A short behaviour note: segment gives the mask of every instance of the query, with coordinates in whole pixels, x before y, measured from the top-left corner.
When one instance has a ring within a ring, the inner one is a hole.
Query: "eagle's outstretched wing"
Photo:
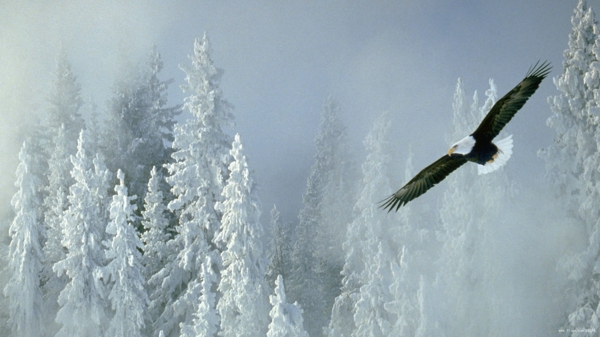
[[[552,66],[546,61],[540,64],[537,62],[534,66],[530,68],[525,77],[521,82],[503,97],[494,104],[494,105],[473,134],[476,139],[492,139],[497,136],[504,127],[513,117],[519,109],[521,109],[526,102],[535,92],[544,78],[549,74]]]
[[[462,157],[445,155],[421,171],[405,185],[389,197],[381,201],[380,207],[384,209],[388,209],[388,212],[394,209],[397,210],[402,206],[421,195],[441,181],[452,172],[468,161]]]

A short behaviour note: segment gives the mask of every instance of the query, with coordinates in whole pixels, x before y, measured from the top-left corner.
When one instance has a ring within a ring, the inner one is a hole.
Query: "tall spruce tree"
[[[15,217],[9,229],[11,240],[9,248],[8,267],[10,274],[10,279],[3,292],[9,298],[10,315],[9,322],[12,329],[12,335],[16,336],[31,337],[40,336],[43,330],[42,325],[42,298],[40,276],[43,261],[42,242],[44,235],[40,211],[41,201],[38,188],[39,180],[32,171],[32,159],[27,142],[24,143],[19,154],[20,163],[16,171],[17,179],[15,184],[17,191],[13,197],[11,203],[15,213]]]
[[[391,194],[387,168],[390,161],[388,134],[389,134],[390,122],[388,114],[384,113],[377,120],[364,141],[368,155],[362,167],[363,177],[361,183],[363,187],[353,208],[357,216],[349,226],[343,248],[345,255],[345,262],[342,272],[343,276],[341,294],[336,298],[328,331],[328,336],[349,336],[353,334],[364,335],[375,331],[373,326],[361,326],[370,320],[364,310],[375,312],[383,309],[383,304],[379,302],[379,307],[366,308],[371,304],[375,304],[384,298],[369,298],[367,291],[374,291],[375,283],[368,289],[367,284],[371,281],[375,282],[375,278],[383,275],[370,275],[376,272],[377,264],[375,259],[380,248],[378,243],[386,239],[385,228],[390,225],[387,220],[390,216],[377,209],[377,204],[382,195]]]
[[[271,243],[267,246],[271,248],[268,251],[270,261],[267,273],[267,282],[271,282],[274,283],[279,274],[284,280],[288,278],[291,273],[289,265],[291,261],[291,228],[292,224],[288,223],[283,223],[280,218],[280,213],[275,204],[271,211]]]
[[[42,183],[45,189],[43,204],[43,219],[46,230],[46,241],[43,248],[45,258],[42,273],[45,312],[50,314],[48,318],[53,321],[52,315],[57,309],[57,296],[66,284],[66,277],[58,277],[52,270],[54,264],[65,258],[66,250],[61,243],[62,237],[61,221],[68,206],[68,195],[70,186],[75,182],[70,173],[73,167],[69,156],[76,154],[78,134],[84,127],[84,121],[80,113],[80,109],[83,103],[80,92],[81,88],[67,58],[66,54],[63,49],[59,55],[54,73],[53,86],[51,93],[48,98],[48,119],[45,129],[49,142],[45,145],[46,149],[47,166],[44,170],[44,174],[47,178],[47,182]],[[44,323],[48,326],[53,322]]]
[[[570,211],[572,216],[578,216],[578,208],[582,204],[584,196],[581,177],[584,170],[584,161],[595,151],[594,126],[593,115],[588,115],[590,105],[594,100],[594,94],[598,70],[594,71],[591,66],[597,67],[598,58],[593,51],[600,30],[596,22],[594,12],[586,6],[586,1],[580,0],[577,5],[571,20],[573,26],[568,41],[568,49],[564,51],[563,74],[555,80],[556,87],[561,93],[548,99],[552,113],[551,117],[547,119],[547,125],[556,132],[554,145],[539,151],[539,156],[545,160],[548,181],[552,181],[556,188],[558,195],[565,196],[566,206]]]
[[[364,285],[360,287],[356,302],[354,316],[354,324],[356,327],[351,336],[362,336],[366,337],[371,336],[390,336],[394,324],[398,317],[386,308],[386,305],[391,299],[390,285],[393,279],[392,268],[392,264],[394,264],[395,257],[385,239],[386,235],[377,236],[374,229],[367,229],[367,240],[365,243],[372,249],[378,247],[369,257],[366,270],[366,281]]]
[[[145,280],[149,280],[162,269],[166,266],[168,259],[176,252],[171,252],[167,249],[173,247],[169,245],[169,241],[172,237],[168,230],[169,226],[168,211],[166,204],[166,200],[161,189],[161,183],[164,179],[160,171],[153,167],[147,189],[147,193],[144,202],[144,211],[142,211],[142,224],[144,231],[141,236],[143,244],[143,250],[142,263],[144,267]],[[160,295],[163,291],[162,284],[155,282],[147,282],[146,289],[148,296],[155,299],[160,297]],[[149,321],[154,323],[159,316],[161,307],[152,306],[147,311]],[[150,332],[153,328],[148,323],[147,327]]]
[[[71,157],[73,168],[71,174],[75,182],[70,188],[68,209],[65,211],[62,224],[62,245],[68,250],[63,259],[54,264],[54,270],[58,276],[66,275],[68,279],[67,284],[58,297],[59,310],[56,317],[56,322],[62,325],[56,336],[100,336],[107,320],[106,313],[105,291],[101,278],[101,270],[106,261],[102,244],[108,219],[108,192],[110,175],[99,155],[92,159],[86,133],[81,130],[78,142],[78,150],[76,155]]]
[[[141,235],[141,239],[143,243],[143,261],[145,277],[148,279],[157,272],[165,265],[168,252],[166,250],[166,243],[171,237],[168,231],[169,226],[168,211],[166,204],[166,199],[161,188],[161,182],[165,180],[160,171],[153,167],[150,175],[150,179],[148,183],[147,192],[144,202],[144,211],[142,211],[142,224],[144,231]]]
[[[143,250],[143,245],[133,225],[135,205],[131,203],[135,200],[136,196],[129,196],[125,185],[123,172],[118,169],[117,176],[119,184],[115,186],[115,194],[109,207],[110,221],[106,228],[107,239],[104,243],[106,250],[107,265],[103,269],[103,280],[108,286],[107,297],[114,312],[105,335],[119,337],[134,336],[142,336],[142,330],[145,325],[146,308],[148,300],[146,290],[144,286],[145,281],[142,272],[140,249]]]
[[[554,145],[540,151],[539,155],[546,161],[546,173],[549,181],[553,184],[558,196],[570,215],[571,221],[575,222],[589,238],[587,247],[575,256],[567,256],[563,262],[572,283],[567,290],[567,296],[572,299],[572,307],[567,310],[564,330],[572,332],[572,336],[591,336],[600,331],[600,241],[598,237],[600,230],[600,174],[598,170],[600,163],[600,70],[600,30],[593,11],[584,0],[579,0],[571,19],[572,27],[568,42],[568,49],[564,51],[563,72],[554,82],[561,94],[548,98],[552,114],[546,123],[556,132]]]
[[[281,275],[277,275],[275,285],[274,294],[269,297],[272,308],[269,314],[271,321],[266,337],[308,337],[308,333],[304,330],[303,325],[302,311],[297,305],[297,303],[291,304],[286,301],[286,297],[283,279]]]
[[[48,109],[48,126],[50,130],[50,138],[57,135],[59,128],[64,127],[66,132],[65,137],[70,140],[76,141],[80,130],[84,128],[84,121],[79,110],[83,103],[81,96],[81,87],[77,81],[77,78],[73,72],[65,51],[61,49],[56,62],[56,68],[54,72],[53,88],[48,99],[49,106]]]
[[[150,310],[156,310],[160,313],[153,326],[155,332],[162,330],[166,336],[177,336],[180,323],[190,324],[197,309],[201,286],[199,274],[207,255],[213,256],[215,273],[218,267],[219,255],[212,241],[219,232],[221,213],[213,207],[221,197],[221,192],[228,174],[228,156],[233,138],[222,131],[233,124],[232,105],[225,100],[219,87],[221,78],[223,72],[213,65],[210,46],[206,33],[203,38],[195,40],[191,66],[180,66],[186,73],[186,84],[181,88],[190,95],[185,99],[184,107],[193,116],[183,124],[175,127],[172,158],[174,162],[165,165],[170,175],[165,178],[170,185],[174,198],[168,205],[169,209],[177,214],[178,220],[175,237],[166,244],[169,254],[165,266],[149,280],[152,286],[162,290],[158,293],[151,294]]]
[[[431,232],[436,231],[437,235],[437,228],[427,229],[427,224],[422,214],[424,210],[420,208],[418,204],[410,204],[401,208],[398,213],[399,219],[389,226],[389,232],[393,242],[391,246],[395,254],[385,254],[386,259],[378,258],[378,265],[382,262],[389,263],[388,267],[391,271],[392,280],[388,286],[390,293],[384,307],[396,320],[389,320],[393,325],[389,334],[395,336],[416,336],[417,332],[423,321],[418,295],[419,283],[422,279],[424,274],[438,257],[435,247],[438,243],[435,237]],[[409,152],[405,163],[404,182],[408,182],[415,174],[412,146],[409,146]]]
[[[333,247],[341,247],[341,242],[337,242],[334,233],[345,232],[346,220],[351,212],[335,210],[333,195],[343,199],[351,193],[341,192],[345,186],[344,181],[346,173],[350,171],[347,166],[348,157],[345,151],[345,142],[346,128],[341,120],[338,104],[329,96],[324,105],[319,133],[315,139],[316,149],[315,160],[307,184],[307,189],[303,197],[303,206],[299,215],[299,223],[296,229],[296,239],[292,253],[293,270],[289,283],[289,293],[291,298],[303,305],[306,330],[312,336],[320,336],[327,325],[334,299],[338,293],[341,280],[339,273],[343,264],[342,256]],[[335,213],[339,218],[332,218],[330,213]],[[337,206],[351,205],[351,202],[339,205]]]
[[[198,308],[194,318],[191,324],[180,323],[181,332],[181,336],[190,337],[215,337],[221,322],[216,307],[216,294],[213,287],[217,280],[217,276],[214,272],[213,267],[213,263],[211,256],[207,256],[203,264],[200,276],[201,280],[201,293],[198,302]]]
[[[164,66],[160,55],[155,45],[148,55],[140,71],[135,69],[126,71],[115,85],[113,98],[109,103],[109,115],[106,122],[103,140],[104,144],[104,151],[108,159],[107,166],[112,170],[122,169],[127,177],[127,187],[132,194],[140,196],[137,201],[138,215],[143,209],[143,204],[150,172],[153,166],[160,168],[165,164],[171,161],[170,155],[172,150],[169,146],[173,139],[174,118],[182,112],[179,106],[167,107],[167,94],[168,86],[173,80],[162,81],[157,77]]]
[[[252,179],[239,135],[236,135],[230,153],[233,160],[229,167],[230,175],[222,193],[223,201],[218,203],[217,208],[223,213],[221,230],[215,239],[215,243],[221,248],[222,271],[218,289],[221,294],[217,306],[221,319],[221,329],[219,333],[223,337],[246,336],[263,336],[267,333],[268,319],[268,310],[267,298],[269,292],[265,277],[267,267],[261,240],[264,232],[260,220],[260,202],[257,195],[256,184]]]

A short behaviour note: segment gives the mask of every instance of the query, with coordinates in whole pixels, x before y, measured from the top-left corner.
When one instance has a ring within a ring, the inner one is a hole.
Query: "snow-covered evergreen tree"
[[[84,121],[79,111],[83,103],[80,93],[81,89],[68,61],[66,54],[63,49],[58,56],[52,91],[48,99],[48,118],[46,131],[49,142],[46,146],[47,168],[44,174],[47,178],[43,203],[44,214],[43,218],[46,229],[46,241],[43,248],[45,257],[42,273],[45,311],[48,315],[48,320],[54,320],[53,314],[57,311],[57,297],[66,284],[66,277],[58,277],[52,270],[54,264],[64,258],[66,252],[61,243],[62,231],[60,226],[64,213],[68,206],[67,196],[69,192],[69,187],[75,182],[69,173],[73,167],[69,157],[77,152],[77,140],[79,133],[84,127]],[[44,324],[52,324],[51,321]]]
[[[180,324],[181,330],[181,336],[190,337],[215,337],[220,325],[220,320],[216,308],[216,295],[213,290],[213,286],[217,280],[217,276],[214,272],[212,267],[213,263],[210,256],[207,256],[205,262],[203,263],[200,276],[202,280],[201,287],[201,294],[198,303],[198,309],[193,320],[190,325],[183,323]]]
[[[365,139],[364,143],[368,153],[366,161],[362,166],[363,179],[361,183],[362,189],[359,194],[354,210],[357,216],[348,228],[346,240],[343,245],[343,250],[346,255],[345,262],[342,272],[343,277],[341,294],[336,298],[328,331],[329,336],[367,335],[376,331],[375,327],[370,325],[375,317],[368,317],[367,311],[380,318],[385,317],[383,303],[377,303],[384,298],[370,298],[371,292],[385,292],[383,288],[375,289],[384,286],[377,278],[385,275],[370,275],[377,272],[379,261],[376,260],[381,249],[380,242],[386,240],[385,228],[389,226],[388,220],[391,216],[380,210],[377,205],[382,197],[391,193],[387,167],[391,159],[389,152],[388,136],[390,125],[388,114],[384,113],[375,123],[373,128]],[[382,326],[387,323],[381,322],[381,334],[390,329]],[[370,326],[361,326],[368,323]]]
[[[144,231],[141,237],[143,244],[144,253],[142,258],[145,278],[149,280],[166,266],[169,258],[169,256],[173,262],[176,252],[167,250],[174,247],[168,243],[172,236],[167,232],[169,224],[167,216],[168,211],[165,198],[161,189],[161,181],[164,179],[160,171],[153,167],[147,189],[147,193],[145,197],[142,224]],[[152,282],[148,282],[146,286],[148,296],[155,299],[160,298],[164,291],[162,287],[162,283]],[[155,322],[163,308],[152,306],[147,312],[150,322]],[[149,331],[153,329],[150,325],[146,325]]]
[[[58,55],[53,84],[54,88],[51,94],[48,98],[49,105],[48,116],[48,125],[51,130],[51,137],[55,136],[60,128],[64,126],[66,133],[65,137],[70,140],[76,140],[80,130],[84,128],[84,122],[79,110],[84,101],[81,98],[81,88],[71,68],[71,65],[64,50],[62,50]]]
[[[269,259],[270,263],[267,273],[267,282],[275,282],[278,275],[285,279],[289,277],[291,272],[289,266],[291,258],[291,239],[290,234],[291,228],[291,223],[283,223],[280,219],[280,213],[275,204],[271,211],[271,242],[268,246],[269,248]]]
[[[376,237],[374,229],[367,229],[367,245],[372,246],[377,245],[377,251],[370,257],[366,267],[366,283],[361,287],[357,296],[354,317],[354,325],[357,327],[351,336],[390,336],[393,326],[397,319],[397,316],[386,308],[386,304],[391,300],[390,284],[392,284],[393,277],[391,269],[395,259],[395,254],[392,254],[384,237]]]
[[[589,240],[587,248],[576,256],[566,257],[561,265],[567,269],[572,283],[567,294],[572,299],[572,307],[567,309],[567,321],[564,328],[574,336],[592,336],[600,331],[600,243],[598,236],[600,229],[600,173],[598,169],[600,161],[600,27],[596,22],[594,12],[587,5],[585,0],[579,0],[571,20],[573,27],[569,36],[568,49],[564,51],[563,74],[553,80],[560,94],[548,99],[552,113],[546,124],[556,132],[554,144],[538,153],[545,160],[548,179],[557,190],[557,194],[571,216],[571,220],[578,224]]]
[[[270,301],[272,308],[269,314],[271,321],[268,328],[267,337],[309,337],[308,333],[303,329],[303,322],[302,311],[297,305],[297,303],[291,304],[286,301],[286,297],[283,279],[281,275],[278,275],[276,279],[275,285],[274,295],[269,296]]]
[[[164,267],[150,279],[151,286],[162,289],[160,293],[151,294],[150,310],[160,312],[154,324],[154,331],[163,330],[166,336],[176,336],[180,322],[189,325],[197,308],[197,301],[201,287],[199,275],[202,265],[208,254],[215,254],[213,269],[217,267],[219,261],[211,240],[217,235],[220,224],[220,212],[214,209],[215,202],[220,199],[225,180],[228,176],[227,169],[229,151],[233,138],[223,132],[224,128],[232,125],[233,119],[231,112],[232,106],[225,100],[219,87],[222,71],[216,68],[213,63],[208,39],[205,34],[203,39],[195,39],[194,53],[190,58],[193,65],[181,67],[186,73],[186,84],[183,88],[185,92],[190,94],[185,100],[184,108],[194,116],[184,124],[175,126],[175,136],[172,146],[175,151],[172,155],[174,162],[166,165],[170,175],[165,178],[170,185],[174,198],[168,205],[169,210],[175,212],[179,218],[175,237],[167,243],[167,251],[171,252]]]
[[[84,116],[86,120],[86,129],[88,133],[88,138],[91,144],[90,149],[95,153],[102,153],[103,138],[104,132],[103,128],[103,124],[100,118],[102,118],[101,113],[98,109],[98,104],[94,100],[93,96],[89,96],[87,105],[85,107],[84,112]]]
[[[225,337],[244,336],[264,336],[267,331],[269,309],[267,303],[268,287],[265,281],[266,267],[266,261],[262,245],[263,229],[260,220],[260,202],[257,195],[255,183],[252,179],[239,135],[235,135],[230,154],[233,160],[229,167],[230,175],[222,192],[223,201],[218,203],[217,208],[223,213],[221,230],[214,242],[221,248],[222,269],[221,278],[218,289],[221,294],[217,306],[221,319],[221,328],[220,335]]]
[[[48,165],[48,184],[47,188],[48,194],[44,201],[46,210],[44,218],[47,229],[48,235],[47,241],[44,248],[47,264],[47,275],[53,274],[52,269],[52,264],[64,258],[65,250],[60,242],[62,234],[60,226],[63,214],[68,206],[67,196],[69,187],[73,184],[73,179],[69,173],[72,168],[72,164],[69,157],[76,152],[71,151],[66,135],[66,128],[62,124],[54,138],[55,146],[55,151],[51,154]],[[52,288],[47,290],[52,293]]]
[[[81,88],[72,70],[65,51],[61,49],[56,62],[56,68],[53,75],[52,90],[47,99],[48,105],[44,129],[48,142],[44,145],[48,163],[48,175],[49,183],[46,189],[48,193],[44,201],[44,209],[51,209],[55,199],[62,197],[57,190],[62,189],[61,193],[67,194],[69,185],[73,182],[69,174],[72,167],[68,156],[75,154],[79,132],[86,126],[80,112],[83,101],[81,97]],[[63,214],[45,213],[46,222],[52,223]],[[49,229],[55,230],[54,226]]]
[[[323,307],[321,315],[325,320],[320,323],[321,329],[327,326],[327,319],[331,314],[331,310],[336,297],[340,294],[342,278],[341,273],[344,263],[344,256],[342,247],[344,240],[342,239],[347,231],[348,224],[351,223],[353,213],[352,208],[356,201],[354,197],[354,182],[351,178],[354,174],[354,167],[347,148],[346,130],[345,125],[339,121],[339,108],[333,100],[329,99],[325,109],[330,111],[324,116],[332,121],[325,124],[332,129],[325,131],[333,138],[330,140],[332,147],[330,162],[332,166],[326,176],[320,208],[321,221],[317,228],[317,246],[316,255],[318,263],[317,268],[317,273],[320,280],[319,290],[322,295]]]
[[[390,253],[386,254],[380,254],[377,260],[382,269],[376,273],[391,278],[388,288],[390,293],[384,307],[394,319],[386,320],[392,324],[389,336],[417,336],[419,329],[423,324],[424,320],[418,295],[420,283],[423,279],[423,274],[436,273],[430,269],[438,257],[439,251],[435,248],[438,244],[436,237],[439,231],[436,227],[428,228],[428,219],[424,214],[428,212],[427,205],[415,203],[403,207],[398,211],[399,219],[393,221],[389,228],[389,236],[394,239],[388,241]],[[404,182],[408,181],[414,177],[415,173],[413,158],[412,146],[409,146],[409,152],[405,164]],[[437,333],[438,336],[444,336],[444,333]],[[383,248],[378,251],[383,252]]]
[[[553,80],[561,94],[548,99],[552,113],[546,124],[556,131],[555,142],[552,146],[542,150],[538,153],[545,161],[548,180],[554,182],[558,195],[565,196],[566,207],[576,216],[584,198],[581,176],[584,170],[584,162],[595,150],[593,114],[587,115],[592,102],[594,108],[598,104],[593,102],[598,80],[598,59],[594,52],[595,44],[600,32],[592,9],[587,7],[585,0],[579,0],[571,20],[573,27],[569,36],[568,49],[564,51],[563,75]]]
[[[66,275],[69,281],[58,297],[59,310],[56,317],[56,322],[62,325],[56,336],[100,336],[106,321],[106,309],[104,289],[101,278],[101,269],[105,264],[104,250],[101,248],[108,219],[108,186],[110,175],[99,155],[92,159],[88,147],[86,133],[81,130],[78,142],[78,150],[76,155],[71,157],[73,168],[71,174],[75,182],[70,188],[68,199],[70,204],[64,215],[62,225],[62,244],[67,250],[65,257],[54,265],[54,270],[58,276]]]
[[[18,189],[11,202],[15,215],[9,230],[11,241],[9,249],[8,271],[10,272],[10,279],[3,292],[9,298],[10,314],[9,322],[11,326],[13,336],[33,337],[40,336],[42,331],[42,297],[40,279],[40,274],[43,260],[42,241],[44,234],[40,211],[41,201],[38,192],[38,179],[31,169],[32,162],[27,142],[25,141],[19,154],[20,163],[16,171],[17,179],[15,185]]]
[[[290,297],[303,306],[306,330],[312,336],[320,336],[330,314],[334,299],[338,295],[341,279],[339,274],[343,264],[343,256],[339,253],[341,246],[338,233],[344,233],[351,210],[342,209],[353,203],[346,199],[349,195],[346,184],[347,172],[351,170],[347,165],[348,159],[345,151],[345,139],[346,129],[341,120],[337,103],[329,97],[324,104],[320,129],[315,141],[316,149],[315,160],[307,184],[307,189],[303,197],[303,206],[299,215],[299,223],[296,229],[296,239],[292,254],[293,270],[288,289]],[[341,204],[335,201],[342,199]]]
[[[171,186],[176,198],[168,207],[172,209],[180,209],[200,197],[204,196],[206,190],[209,203],[219,198],[227,176],[227,157],[233,141],[232,137],[224,133],[224,128],[233,126],[232,105],[225,99],[219,87],[223,71],[215,67],[211,57],[211,45],[205,33],[203,39],[196,39],[194,43],[194,53],[190,58],[192,62],[192,66],[184,65],[180,66],[186,74],[186,85],[182,86],[183,91],[190,94],[185,100],[184,108],[192,114],[192,119],[187,120],[185,124],[176,126],[175,137],[173,144],[175,151],[172,156],[176,162],[166,165],[171,175],[167,178]],[[189,179],[189,175],[194,171],[205,171],[207,185],[200,190],[197,189],[200,179]],[[212,222],[208,228],[212,232],[216,231],[217,222]]]
[[[70,157],[74,152],[72,153],[66,137],[66,130],[63,124],[58,130],[58,134],[54,137],[55,149],[48,162],[49,170],[47,190],[47,195],[44,201],[44,221],[47,235],[45,244],[43,248],[44,252],[44,264],[42,274],[44,298],[44,307],[50,321],[46,324],[51,324],[54,319],[53,315],[58,309],[57,299],[60,292],[64,287],[67,281],[66,274],[59,277],[53,271],[53,265],[57,262],[64,259],[66,255],[66,250],[62,243],[62,231],[61,224],[63,220],[63,215],[69,204],[67,199],[69,188],[74,181],[69,172],[72,168]]]
[[[148,279],[158,272],[166,264],[166,260],[168,253],[166,243],[171,238],[167,231],[169,224],[167,216],[168,211],[165,203],[166,201],[161,188],[161,183],[164,179],[160,171],[153,167],[150,175],[150,179],[148,183],[147,192],[144,202],[144,207],[142,223],[144,230],[141,236],[144,254],[142,258],[145,277]],[[151,289],[150,293],[158,290],[156,289]]]
[[[417,253],[409,252],[405,245],[403,246],[398,257],[398,263],[391,263],[391,269],[393,280],[389,287],[391,295],[389,300],[385,307],[388,311],[396,315],[397,318],[393,325],[390,335],[402,337],[416,336],[418,329],[421,325],[422,318],[417,289],[419,285],[415,282],[415,278],[420,278],[422,274],[419,274],[418,266],[416,264],[420,262],[415,258],[410,258]],[[402,218],[403,225],[408,225],[406,216]],[[443,336],[443,334],[438,335]]]
[[[76,146],[79,133],[85,127],[85,123],[80,112],[83,101],[81,97],[81,87],[73,71],[64,49],[61,49],[56,60],[56,67],[53,74],[52,87],[47,100],[48,105],[43,123],[43,136],[48,141],[43,146],[48,159],[52,156],[54,152],[64,153],[68,153],[67,158],[58,157],[55,153],[54,155],[59,162],[58,168],[54,168],[63,176],[69,176],[69,164],[65,169],[60,161],[69,161],[68,155],[76,153]],[[63,134],[57,139],[60,130]]]
[[[172,80],[162,81],[157,78],[163,67],[163,63],[155,45],[148,56],[143,68],[137,72],[130,70],[123,73],[122,77],[115,86],[114,98],[110,101],[109,114],[106,124],[104,139],[104,150],[109,160],[107,164],[111,170],[122,169],[128,178],[127,186],[131,194],[140,196],[137,204],[139,211],[143,210],[143,199],[145,195],[150,172],[152,167],[162,168],[164,164],[171,161],[170,155],[172,151],[167,145],[173,141],[174,119],[181,111],[179,106],[171,107],[166,107],[168,86]]]
[[[120,183],[115,188],[115,194],[110,205],[110,221],[105,229],[109,237],[104,243],[107,248],[106,257],[109,262],[103,270],[103,281],[109,285],[108,298],[114,313],[106,332],[106,336],[116,336],[126,337],[142,336],[142,330],[145,324],[145,311],[148,300],[144,285],[145,281],[142,274],[141,257],[140,250],[143,250],[143,246],[133,225],[133,221],[135,205],[130,204],[135,200],[136,196],[129,196],[125,185],[123,172],[118,169],[117,176]]]

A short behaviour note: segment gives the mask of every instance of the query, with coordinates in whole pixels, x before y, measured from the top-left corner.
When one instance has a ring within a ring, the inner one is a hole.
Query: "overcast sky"
[[[318,130],[322,103],[329,94],[338,101],[349,128],[349,138],[359,164],[363,159],[362,141],[375,118],[387,110],[393,118],[393,140],[397,144],[399,177],[404,175],[403,159],[412,141],[415,168],[419,170],[448,150],[446,138],[451,129],[453,95],[457,78],[462,77],[468,97],[476,90],[483,96],[491,77],[496,81],[499,96],[503,95],[521,80],[530,66],[539,60],[550,60],[554,67],[551,78],[562,73],[562,56],[571,28],[570,20],[576,1],[519,0],[509,1],[435,1],[429,0],[375,1],[112,1],[94,2],[90,1],[4,1],[0,5],[0,151],[4,174],[0,182],[0,198],[5,208],[12,193],[20,137],[9,131],[39,110],[43,112],[58,49],[64,47],[82,86],[83,97],[88,103],[91,97],[103,112],[123,55],[134,61],[147,53],[155,42],[166,64],[161,77],[175,79],[170,91],[170,105],[182,103],[181,85],[185,75],[178,67],[192,52],[193,40],[207,31],[212,44],[214,64],[226,71],[221,83],[224,95],[235,107],[237,126],[232,132],[240,133],[250,163],[261,185],[261,198],[266,212],[277,202],[285,221],[296,221],[314,153],[313,139]],[[558,92],[549,78],[507,127],[515,142],[514,154],[507,168],[508,175],[523,184],[538,178],[544,164],[536,156],[536,151],[552,142],[553,133],[545,125],[550,112],[545,98]],[[593,9],[600,10],[600,0],[587,1]]]

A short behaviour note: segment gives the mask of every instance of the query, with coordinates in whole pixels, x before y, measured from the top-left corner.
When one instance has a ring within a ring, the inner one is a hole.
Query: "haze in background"
[[[179,87],[185,75],[178,67],[192,51],[193,39],[207,31],[212,43],[215,64],[226,71],[221,84],[225,97],[235,105],[236,131],[242,135],[249,160],[260,183],[264,215],[276,202],[285,221],[296,221],[314,152],[313,140],[320,121],[321,106],[329,94],[339,102],[349,130],[349,138],[359,164],[363,159],[362,140],[376,117],[386,110],[393,116],[393,138],[397,145],[398,171],[403,172],[409,142],[413,144],[415,168],[425,166],[447,150],[446,138],[451,128],[453,94],[458,76],[463,79],[468,95],[478,89],[481,97],[488,86],[488,79],[494,77],[500,97],[521,80],[529,67],[538,60],[550,60],[554,67],[551,78],[562,72],[562,54],[571,28],[570,19],[576,1],[549,2],[540,0],[524,2],[515,0],[502,2],[454,1],[287,1],[226,1],[106,1],[101,4],[90,1],[4,1],[0,6],[0,148],[3,175],[0,179],[0,212],[9,213],[18,151],[23,138],[22,126],[43,117],[57,54],[64,47],[82,87],[82,97],[87,101],[81,112],[86,113],[92,100],[104,113],[114,80],[127,62],[136,62],[146,54],[153,43],[157,44],[165,65],[161,78],[174,78],[169,105],[179,104],[184,97]],[[544,125],[549,113],[546,97],[557,93],[551,80],[547,80],[506,129],[514,135],[515,151],[506,172],[521,185],[538,178],[543,170],[543,162],[536,157],[536,150],[552,142],[552,132]],[[588,1],[589,7],[600,8],[600,1]]]

